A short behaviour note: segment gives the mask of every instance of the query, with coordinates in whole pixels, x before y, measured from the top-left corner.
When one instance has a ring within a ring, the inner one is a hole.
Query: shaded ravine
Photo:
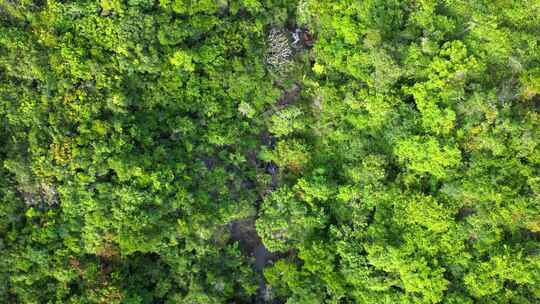
[[[262,243],[255,248],[254,252],[255,262],[254,266],[255,270],[258,274],[259,286],[256,303],[267,303],[270,299],[263,272],[265,267],[270,260],[271,262],[272,254],[266,248]]]
[[[280,257],[279,253],[273,253],[268,251],[257,234],[255,226],[255,217],[246,219],[234,221],[229,224],[229,229],[232,240],[238,242],[242,251],[247,255],[254,258],[253,268],[257,276],[257,280],[259,285],[255,301],[255,303],[269,303],[270,299],[263,273],[264,272],[264,268]]]
[[[236,220],[228,224],[231,240],[239,243],[242,253],[254,259],[253,269],[256,274],[259,287],[253,302],[258,304],[269,303],[281,303],[279,299],[274,299],[266,283],[264,276],[264,268],[277,260],[290,254],[291,253],[270,252],[264,245],[256,230],[256,221],[259,217],[261,209],[261,205],[265,196],[276,190],[279,184],[280,169],[276,163],[272,162],[261,162],[257,157],[257,153],[253,151],[246,156],[249,162],[259,173],[263,172],[271,176],[271,183],[259,192],[259,198],[253,203],[256,211],[254,216],[248,218]],[[295,103],[300,96],[301,88],[299,84],[293,83],[290,88],[283,88],[283,94],[276,102],[276,107],[278,110]],[[274,149],[276,138],[266,131],[261,134],[261,144]]]

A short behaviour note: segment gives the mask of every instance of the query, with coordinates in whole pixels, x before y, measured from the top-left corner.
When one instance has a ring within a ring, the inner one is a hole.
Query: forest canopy
[[[451,303],[540,303],[540,1],[529,0],[0,0],[0,303],[198,304],[255,303],[319,304],[328,303]]]

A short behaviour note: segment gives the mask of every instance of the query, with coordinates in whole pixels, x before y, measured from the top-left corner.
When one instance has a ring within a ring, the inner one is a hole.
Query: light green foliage
[[[181,67],[183,69],[188,72],[193,72],[195,69],[192,58],[190,55],[185,52],[181,51],[176,51],[170,59],[171,64],[175,66]]]
[[[460,150],[454,147],[440,147],[440,146],[436,139],[428,137],[426,139],[417,136],[398,142],[395,149],[395,153],[401,163],[407,168],[414,172],[431,174],[438,178],[443,178],[447,176],[449,171],[460,164]]]
[[[312,52],[311,66],[302,82],[317,108],[301,116],[309,128],[287,133],[287,143],[300,142],[310,151],[301,173],[286,169],[281,175],[285,184],[296,192],[294,198],[310,208],[322,208],[327,219],[307,238],[295,239],[296,260],[276,264],[265,271],[276,292],[292,302],[355,303],[533,303],[538,301],[538,220],[539,212],[535,178],[538,173],[537,141],[539,129],[538,108],[530,103],[538,97],[535,83],[538,60],[538,37],[533,37],[539,23],[531,14],[540,8],[531,2],[521,1],[510,4],[481,1],[307,1],[298,4],[298,21],[308,26],[317,39]],[[264,215],[279,214],[280,207],[272,199],[263,202]],[[260,216],[257,226],[268,227],[275,217]],[[264,243],[273,244],[272,235],[262,234]],[[317,300],[307,299],[306,293],[317,293]],[[278,144],[274,151],[287,150]]]
[[[494,1],[490,0],[158,0],[42,1],[0,0],[0,297],[0,303],[287,303],[291,304],[386,303],[539,303],[540,297],[540,5],[537,0]],[[262,252],[261,242],[272,254]]]
[[[258,234],[265,239],[265,244],[270,251],[285,251],[293,247],[294,244],[300,242],[313,234],[318,227],[322,227],[325,221],[325,218],[321,210],[302,201],[297,199],[295,193],[289,190],[283,188],[267,197],[261,215],[262,220],[258,222],[257,227]]]
[[[296,107],[292,106],[293,107],[288,107],[274,114],[271,119],[271,125],[268,130],[276,137],[282,137],[294,132],[296,130],[301,130],[305,128],[304,122],[301,118],[302,113],[301,110]]]

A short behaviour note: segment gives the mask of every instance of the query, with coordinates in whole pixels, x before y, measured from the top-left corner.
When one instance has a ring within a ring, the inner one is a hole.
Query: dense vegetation
[[[0,302],[5,303],[390,303],[538,303],[540,299],[540,1],[534,0],[151,0],[0,0]],[[261,240],[270,253],[258,252]]]

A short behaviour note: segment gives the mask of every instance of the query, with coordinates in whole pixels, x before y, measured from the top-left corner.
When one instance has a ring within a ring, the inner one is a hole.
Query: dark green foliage
[[[538,1],[280,0],[136,0],[54,1],[6,0],[0,2],[0,303],[341,303],[537,303],[540,298],[540,8]],[[245,234],[240,241],[228,230],[234,222],[252,223]],[[274,255],[256,253],[261,241]],[[263,277],[257,265],[266,264]]]
[[[245,102],[258,114],[279,96],[279,91],[266,81],[263,57],[267,9],[259,13],[240,14],[218,6],[212,1],[199,1],[186,6],[183,2],[115,1],[62,3],[50,1],[45,4],[5,2],[0,40],[2,86],[1,91],[3,130],[3,175],[6,180],[2,214],[3,259],[5,275],[2,288],[3,302],[142,303],[205,303],[249,300],[256,290],[256,280],[248,264],[248,260],[231,241],[216,242],[218,228],[235,219],[253,215],[253,203],[258,197],[256,189],[246,189],[241,185],[255,179],[256,172],[248,164],[244,155],[258,148],[258,137],[264,126],[262,121],[245,118],[238,110],[239,102]],[[55,203],[47,197],[43,185],[54,191]],[[236,10],[248,10],[238,2]]]

